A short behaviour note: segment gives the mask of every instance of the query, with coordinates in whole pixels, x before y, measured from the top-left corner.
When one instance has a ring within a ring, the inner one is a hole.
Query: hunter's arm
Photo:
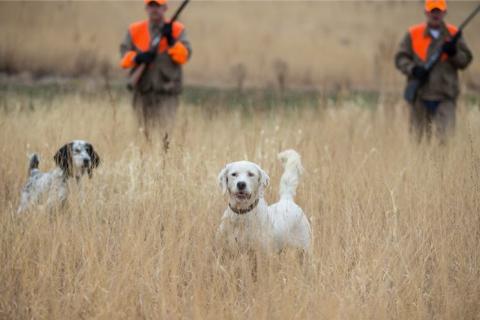
[[[457,52],[454,56],[450,58],[450,60],[454,67],[458,69],[465,69],[471,62],[473,57],[471,52],[463,38],[463,37],[464,36],[460,37],[457,43]]]
[[[184,29],[179,36],[178,38],[178,42],[179,41],[187,48],[188,52],[188,59],[190,59],[192,52],[192,50],[190,42],[187,37],[186,32]]]
[[[128,31],[123,41],[120,46],[120,50],[121,58],[120,65],[121,67],[126,69],[134,67],[135,65],[134,59],[137,53],[134,49],[133,43],[129,32]]]
[[[411,75],[412,70],[415,65],[413,57],[413,54],[411,42],[411,38],[408,32],[404,37],[395,56],[395,64],[397,69],[407,76]]]
[[[178,31],[174,31],[174,35],[175,43],[172,47],[168,49],[168,53],[173,62],[180,65],[187,63],[191,56],[192,51],[191,46],[186,35],[186,32],[182,25],[179,22],[176,26]]]

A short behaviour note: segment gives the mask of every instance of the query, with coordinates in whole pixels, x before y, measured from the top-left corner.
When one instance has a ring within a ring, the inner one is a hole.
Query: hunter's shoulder
[[[130,30],[136,29],[141,27],[148,26],[148,20],[140,20],[142,21],[137,21],[130,24],[129,27]]]
[[[446,29],[451,33],[449,34],[454,34],[458,31],[458,27],[456,25],[447,23],[445,25]]]
[[[407,30],[403,35],[400,40],[400,44],[399,42],[400,48],[403,48],[410,47],[412,42],[412,38],[410,30]]]
[[[174,29],[178,29],[181,30],[185,29],[185,28],[184,24],[178,21],[174,21],[172,24],[172,28]],[[167,23],[169,22],[168,20]]]
[[[424,32],[427,27],[427,25],[424,21],[423,23],[419,23],[411,25],[408,29],[407,33],[410,34],[417,32]]]
[[[181,36],[184,32],[185,28],[183,24],[182,23],[178,21],[174,21],[172,24],[172,33],[175,38],[177,38]],[[167,23],[170,21],[166,21]]]

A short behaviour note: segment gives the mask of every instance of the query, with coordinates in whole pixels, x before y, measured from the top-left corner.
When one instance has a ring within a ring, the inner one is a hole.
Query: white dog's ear
[[[259,192],[260,190],[260,195],[263,196],[265,189],[268,187],[270,179],[268,175],[264,170],[259,167],[258,166],[259,174],[259,179],[260,185]]]
[[[228,178],[228,173],[229,165],[226,165],[224,169],[222,169],[218,176],[218,182],[223,194],[225,194],[227,190]]]

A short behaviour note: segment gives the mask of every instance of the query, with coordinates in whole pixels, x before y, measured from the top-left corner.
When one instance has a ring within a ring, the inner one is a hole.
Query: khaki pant
[[[428,107],[425,102],[418,98],[410,109],[410,130],[416,137],[419,143],[425,134],[427,141],[431,139],[433,127],[435,128],[435,134],[441,143],[445,143],[448,135],[452,134],[455,127],[456,115],[456,105],[455,101],[451,100],[440,101],[440,102],[436,108]]]
[[[173,129],[179,101],[178,95],[159,93],[153,92],[142,93],[138,92],[134,92],[133,104],[139,121],[139,125],[144,128],[145,135],[149,139],[154,132],[158,132],[162,137],[167,134],[171,136],[171,133]]]

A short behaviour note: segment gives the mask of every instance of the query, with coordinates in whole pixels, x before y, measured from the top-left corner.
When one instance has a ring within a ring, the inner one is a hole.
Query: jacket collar
[[[148,21],[149,28],[149,32],[150,30],[151,34],[156,34],[160,33],[165,23],[163,20],[160,24],[153,24],[150,20],[146,20]]]
[[[438,39],[448,39],[451,37],[446,24],[443,20],[439,28],[440,32],[440,35]],[[424,37],[428,37],[432,38],[430,31],[431,29],[428,25],[427,23],[424,32]]]

